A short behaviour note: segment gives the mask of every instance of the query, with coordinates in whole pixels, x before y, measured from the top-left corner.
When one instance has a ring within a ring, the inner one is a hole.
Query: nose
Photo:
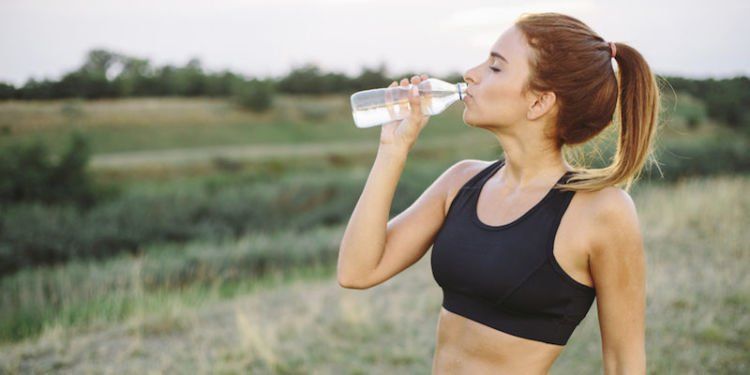
[[[474,76],[474,69],[472,68],[470,69],[469,69],[463,74],[463,78],[465,82],[472,84],[476,84],[476,80]]]

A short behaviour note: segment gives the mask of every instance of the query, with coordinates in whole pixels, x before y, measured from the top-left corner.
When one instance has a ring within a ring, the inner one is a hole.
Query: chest
[[[481,214],[486,202],[480,200],[479,206],[458,203],[454,205],[443,226],[436,237],[431,256],[433,275],[440,286],[498,303],[503,302],[510,307],[515,307],[520,310],[543,310],[557,303],[564,304],[573,290],[590,283],[587,262],[587,226],[572,195],[567,200],[549,199],[542,204],[524,212],[495,217],[497,221]],[[495,223],[504,221],[508,224],[497,226],[489,225],[481,219]]]
[[[591,286],[593,282],[589,269],[588,260],[593,236],[598,226],[590,220],[591,214],[591,204],[589,194],[581,191],[573,194],[557,221],[557,230],[553,231],[551,249],[553,257],[556,262],[565,273],[580,283]],[[495,197],[504,197],[499,190],[492,191],[492,187],[488,185],[484,188],[494,199],[486,198],[479,190],[472,193],[477,195],[472,208],[472,197],[463,197],[457,192],[450,194],[444,208],[446,218],[450,210],[463,211],[463,216],[468,216],[467,210],[474,209],[477,224],[492,229],[510,224],[516,221],[521,220],[535,210],[534,201],[537,205],[544,202],[545,198],[527,196],[522,198],[500,199]]]

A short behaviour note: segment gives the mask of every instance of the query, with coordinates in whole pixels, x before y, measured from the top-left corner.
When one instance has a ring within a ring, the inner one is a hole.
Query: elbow
[[[337,276],[337,281],[339,286],[346,289],[355,289],[353,286],[355,285],[349,280],[343,277],[342,276],[340,272],[339,272]]]
[[[337,281],[339,286],[346,289],[359,289],[357,290],[369,289],[371,286],[355,278],[350,277],[346,277],[340,272],[338,272],[337,277]]]
[[[355,282],[346,281],[339,279],[338,282],[339,286],[346,289],[356,289],[360,290],[364,289],[368,289],[370,287],[361,284],[353,283]]]
[[[337,281],[339,286],[346,289],[369,289],[376,285],[377,283],[373,281],[373,277],[374,271],[364,270],[360,268],[356,268],[346,264],[346,262],[339,256],[337,268]],[[341,248],[338,253],[344,253]]]
[[[338,283],[341,288],[348,289],[364,289],[362,288],[357,286],[357,284],[346,282],[339,280],[339,282]]]
[[[363,277],[360,277],[350,269],[343,266],[340,258],[337,268],[337,282],[340,287],[347,289],[367,289],[371,287],[371,285],[366,285]]]

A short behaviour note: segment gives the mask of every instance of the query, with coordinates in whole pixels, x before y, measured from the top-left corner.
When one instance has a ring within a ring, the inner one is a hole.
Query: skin
[[[483,185],[476,213],[482,222],[491,225],[502,225],[514,221],[536,204],[565,172],[571,169],[550,137],[558,110],[554,92],[523,92],[522,88],[528,78],[530,49],[519,31],[513,26],[500,36],[490,49],[503,55],[509,62],[490,57],[464,74],[468,89],[463,120],[467,125],[490,131],[502,146],[506,164]],[[596,288],[596,299],[602,342],[603,367],[606,374],[645,374],[645,266],[643,244],[637,213],[631,197],[620,188],[610,187],[593,192],[577,192],[563,216],[554,241],[553,254],[563,270],[580,283]],[[416,262],[428,251],[443,223],[449,207],[460,187],[491,162],[469,159],[454,164],[433,182],[413,204],[387,223],[385,234],[372,231],[387,219],[387,208],[408,151],[428,119],[419,115],[419,101],[411,101],[413,116],[409,119],[384,125],[381,135],[381,146],[365,190],[346,231],[339,259],[339,283],[346,288],[366,289],[384,282]],[[514,336],[470,320],[441,308],[438,322],[432,374],[546,374],[564,347]],[[427,76],[411,77],[411,84],[417,84]],[[404,79],[399,83],[405,87],[410,82]],[[372,249],[361,244],[372,244]]]
[[[498,139],[505,154],[506,164],[484,186],[476,209],[481,221],[491,225],[507,224],[520,217],[540,200],[559,177],[571,169],[549,136],[557,113],[556,98],[553,92],[523,92],[523,87],[528,78],[530,49],[520,31],[512,26],[493,45],[491,51],[499,52],[508,62],[493,56],[465,73],[469,93],[463,117],[466,124],[490,131]],[[611,187],[595,192],[577,192],[563,216],[554,244],[553,254],[565,271],[577,281],[596,288],[605,369],[606,373],[645,373],[644,327],[645,287],[643,245],[634,204],[629,195],[621,189]],[[513,336],[472,321],[441,308],[433,369],[434,373],[477,372],[484,369],[512,373],[547,373],[564,347]],[[458,186],[487,166],[486,162],[473,162],[464,168],[446,201],[446,214]]]
[[[556,99],[554,92],[521,92],[530,72],[530,48],[519,30],[511,26],[493,45],[491,50],[500,53],[507,61],[493,56],[464,73],[469,92],[463,117],[465,124],[490,131],[498,140],[504,151],[506,163],[483,187],[477,207],[477,214],[482,222],[492,225],[506,224],[515,220],[541,200],[557,179],[572,168],[565,162],[560,149],[556,149],[550,136],[557,112]],[[629,195],[620,188],[610,187],[594,192],[577,192],[563,217],[554,242],[553,253],[563,269],[576,281],[596,288],[602,343],[603,360],[606,373],[645,373],[644,315],[645,311],[645,266],[640,228],[634,203]],[[475,373],[483,370],[512,373],[547,373],[564,347],[513,336],[475,322],[441,308],[433,368],[434,373]],[[445,204],[445,214],[459,187],[489,163],[485,162],[471,162],[460,170],[457,185],[453,185]]]

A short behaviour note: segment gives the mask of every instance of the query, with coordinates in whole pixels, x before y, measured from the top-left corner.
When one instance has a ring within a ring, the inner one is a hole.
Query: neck
[[[515,190],[523,190],[529,188],[548,187],[556,182],[563,174],[572,169],[565,161],[561,151],[549,143],[542,141],[540,137],[522,139],[512,135],[499,135],[498,139],[504,152],[505,163],[502,169],[495,177],[503,181],[503,185]]]

